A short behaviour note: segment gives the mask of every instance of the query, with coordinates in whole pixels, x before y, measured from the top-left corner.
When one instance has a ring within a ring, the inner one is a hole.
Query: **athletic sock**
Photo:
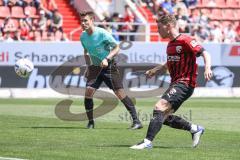
[[[137,117],[137,115],[135,107],[131,99],[127,96],[126,97],[121,100],[121,101],[124,105],[130,114],[134,123],[139,122],[140,122]]]
[[[191,126],[190,132],[193,133],[197,132],[198,128],[197,125],[193,124]]]
[[[86,112],[89,122],[93,122],[93,99],[91,98],[85,98],[84,101],[85,108]]]
[[[169,115],[166,119],[163,124],[173,128],[178,129],[190,131],[191,129],[191,123],[188,122],[184,119],[178,116],[174,115]]]
[[[153,140],[157,134],[160,130],[162,126],[164,119],[164,114],[163,112],[158,110],[154,110],[153,113],[153,117],[150,122],[147,133],[146,139],[151,140],[149,141],[153,141]]]

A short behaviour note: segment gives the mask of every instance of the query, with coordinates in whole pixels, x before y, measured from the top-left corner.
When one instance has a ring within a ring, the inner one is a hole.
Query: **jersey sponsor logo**
[[[176,46],[176,51],[177,53],[181,53],[182,49],[182,46]]]
[[[180,56],[169,56],[168,54],[167,59],[169,61],[180,61]]]

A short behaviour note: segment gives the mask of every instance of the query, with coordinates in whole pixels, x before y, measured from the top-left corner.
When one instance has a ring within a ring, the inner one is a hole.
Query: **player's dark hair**
[[[176,26],[176,19],[174,15],[169,14],[166,14],[158,16],[157,21],[157,23],[162,23],[163,25],[172,24],[175,26]]]
[[[88,16],[92,19],[94,19],[94,12],[90,11],[83,11],[81,12],[80,13],[80,17],[83,17]]]

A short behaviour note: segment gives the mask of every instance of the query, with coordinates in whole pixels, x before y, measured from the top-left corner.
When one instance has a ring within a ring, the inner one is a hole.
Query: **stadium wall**
[[[19,97],[23,96],[32,97],[68,97],[72,95],[62,95],[50,89],[49,82],[49,78],[54,70],[65,62],[73,59],[77,56],[83,55],[83,48],[79,42],[56,42],[48,43],[16,42],[11,43],[0,43],[0,97]],[[212,55],[212,63],[214,75],[213,79],[206,83],[203,77],[204,67],[203,58],[198,58],[199,69],[198,86],[194,94],[195,97],[240,97],[240,93],[239,89],[240,85],[240,44],[221,44],[209,43],[203,45],[207,51]],[[142,71],[150,68],[157,64],[166,62],[166,54],[164,53],[166,48],[166,43],[121,42],[120,45],[121,49],[120,54],[117,60],[119,64],[125,87],[136,87],[140,89],[150,89],[158,86],[162,80],[166,84],[170,82],[170,78],[169,75],[160,76],[150,81],[146,80],[140,75],[136,75],[135,71]],[[20,58],[27,58],[34,62],[35,68],[34,70],[28,79],[24,79],[17,76],[14,71],[14,63]],[[62,79],[64,84],[74,86],[83,87],[85,86],[84,71],[86,66],[79,64],[76,70]],[[133,82],[139,84],[136,86],[132,86]]]
[[[71,95],[61,94],[53,90],[48,88],[46,89],[35,89],[17,88],[1,88],[0,91],[0,98],[81,98],[84,96],[82,95],[77,96],[75,95]],[[224,97],[222,98],[229,97],[240,97],[240,89],[239,87],[225,88],[213,88],[199,87],[197,88],[196,88],[192,96],[192,97],[197,98]],[[112,93],[113,92],[108,89],[102,89],[106,92],[110,92]],[[161,96],[161,94],[158,95]]]

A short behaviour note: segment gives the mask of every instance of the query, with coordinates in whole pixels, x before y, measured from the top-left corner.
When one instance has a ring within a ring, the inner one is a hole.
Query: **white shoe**
[[[144,139],[144,140],[136,145],[129,147],[132,149],[140,150],[141,149],[151,149],[152,147],[152,142],[147,139]]]
[[[204,127],[198,125],[197,127],[197,131],[193,133],[191,133],[192,135],[192,142],[193,140],[192,147],[194,148],[198,146],[200,142],[200,139],[203,134],[205,130]]]

